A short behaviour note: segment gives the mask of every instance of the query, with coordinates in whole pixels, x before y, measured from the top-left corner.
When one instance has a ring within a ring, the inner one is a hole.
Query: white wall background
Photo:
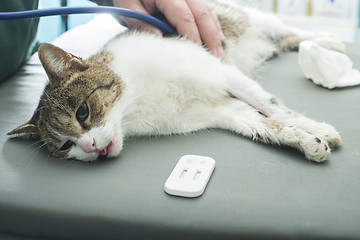
[[[319,31],[328,31],[336,33],[343,41],[352,42],[360,41],[359,26],[359,0],[236,0],[237,3],[241,5],[253,6],[268,12],[274,12],[288,24],[304,30]]]

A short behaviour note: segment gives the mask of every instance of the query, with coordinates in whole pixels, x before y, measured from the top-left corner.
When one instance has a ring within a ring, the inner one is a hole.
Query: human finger
[[[207,4],[205,0],[186,0],[189,7],[193,14],[200,36],[200,37],[205,44],[209,51],[219,58],[223,59],[225,55],[223,50],[222,41],[224,37],[223,33],[222,33],[220,24],[216,16]]]
[[[143,30],[154,33],[160,36],[162,36],[162,34],[161,30],[150,24],[137,19],[126,17],[125,20],[129,27]],[[141,0],[133,0],[129,1],[125,0],[114,0],[114,4],[115,6],[129,9],[147,14],[150,14],[140,1]]]
[[[184,36],[200,45],[203,44],[200,37],[200,33],[196,24],[193,14],[185,0],[157,0],[155,1],[157,9],[163,13],[168,21],[175,27],[180,35]]]

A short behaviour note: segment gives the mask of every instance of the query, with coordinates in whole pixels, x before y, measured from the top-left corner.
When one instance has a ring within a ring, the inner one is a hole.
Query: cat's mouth
[[[98,150],[99,155],[104,156],[108,154],[113,150],[111,149],[115,146],[114,145],[113,141],[111,141],[108,146],[107,146],[103,149],[99,151]]]

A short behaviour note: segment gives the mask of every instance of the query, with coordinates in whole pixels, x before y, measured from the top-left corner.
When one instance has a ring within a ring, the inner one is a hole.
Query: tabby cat
[[[85,61],[50,44],[43,43],[38,50],[39,57],[49,79],[38,106],[30,120],[7,134],[40,137],[53,156],[61,158],[72,158],[84,161],[95,161],[99,156],[116,157],[122,149],[124,137],[133,136],[165,135],[187,133],[202,129],[215,128],[225,129],[260,142],[289,146],[302,151],[307,159],[317,162],[325,161],[333,148],[340,144],[340,137],[335,128],[325,123],[316,122],[290,110],[253,80],[256,68],[268,58],[287,50],[297,50],[301,41],[312,40],[327,48],[343,52],[344,44],[331,34],[305,32],[287,26],[274,16],[253,9],[243,8],[229,1],[209,0],[209,4],[220,20],[225,37],[224,44],[226,58],[222,61],[211,55],[207,50],[184,38],[178,37],[163,38],[149,33],[130,30],[119,35],[106,44],[100,52]]]

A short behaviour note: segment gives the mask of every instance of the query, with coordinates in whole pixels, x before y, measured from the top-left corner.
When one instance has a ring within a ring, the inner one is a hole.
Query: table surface
[[[41,143],[7,138],[6,133],[28,119],[36,106],[46,80],[46,76],[36,57],[32,58],[18,73],[0,85],[0,232],[40,238],[109,239],[129,238],[164,239],[227,239],[242,237],[254,238],[267,237],[303,239],[310,238],[339,238],[343,239],[360,238],[360,87],[329,90],[315,85],[304,77],[297,63],[297,52],[283,54],[269,61],[261,71],[259,82],[270,92],[278,96],[287,106],[314,119],[327,122],[335,126],[341,134],[343,142],[341,147],[331,154],[327,162],[318,164],[307,161],[303,155],[292,149],[260,144],[225,131],[213,129],[186,135],[127,139],[122,154],[117,158],[90,164],[77,161],[53,159]],[[216,161],[216,168],[203,195],[193,199],[169,196],[164,191],[164,183],[180,157],[188,153],[213,157]],[[110,19],[100,17],[84,27],[71,32],[57,40],[56,44],[84,57],[91,54],[108,37],[123,29],[119,28],[115,31],[103,23]],[[348,44],[347,52],[356,67],[360,69],[360,46]],[[70,43],[74,36],[84,40],[82,46]],[[90,34],[97,37],[85,44]],[[97,41],[96,47],[89,48]],[[91,28],[91,33],[83,34]],[[102,33],[111,31],[108,35]]]

